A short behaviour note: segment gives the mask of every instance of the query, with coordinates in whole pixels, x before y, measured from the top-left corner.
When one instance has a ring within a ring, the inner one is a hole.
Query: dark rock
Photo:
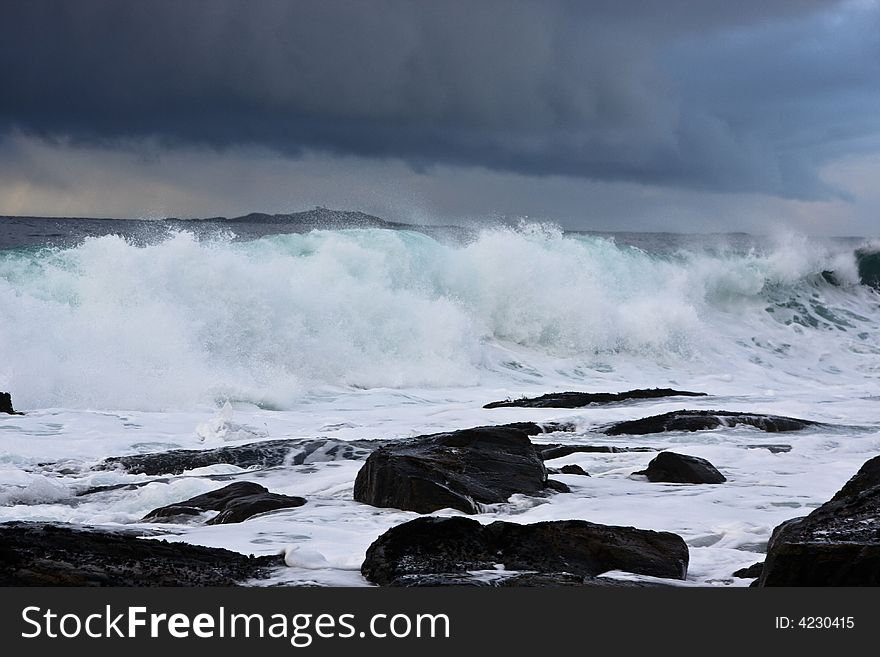
[[[0,586],[235,586],[247,580],[268,577],[273,569],[284,565],[280,556],[257,558],[222,549],[139,538],[136,532],[102,532],[85,530],[78,527],[53,524],[12,522],[0,524]]]
[[[0,413],[8,414],[13,415],[24,415],[24,413],[19,412],[15,411],[13,407],[11,398],[11,394],[7,392],[0,392]]]
[[[274,510],[302,506],[306,502],[305,498],[288,496],[269,492],[264,486],[250,482],[237,482],[178,503],[155,509],[143,517],[145,521],[165,521],[183,516],[196,516],[208,510],[220,511],[217,515],[210,519],[206,524],[229,524],[243,521],[254,515]]]
[[[650,447],[623,447],[609,446],[575,445],[541,444],[534,445],[539,451],[541,458],[545,461],[560,458],[575,453],[613,453],[636,452],[653,452],[660,451],[656,448]]]
[[[659,452],[661,448],[653,447],[621,447],[606,445],[537,444],[536,448],[544,461],[560,458],[575,453],[636,453]],[[774,454],[791,452],[793,446],[786,444],[749,444],[743,446],[747,449],[766,449]]]
[[[669,585],[662,583],[621,580],[604,577],[577,576],[570,573],[518,573],[494,573],[488,576],[477,573],[456,574],[406,575],[399,577],[387,585],[393,587],[433,587],[456,586],[506,588],[535,588],[580,587],[625,588],[663,587]]]
[[[539,574],[535,573],[468,573],[413,574],[400,576],[385,586],[413,588],[458,586],[477,587],[513,587],[524,586],[545,587],[582,586],[586,578],[573,575],[568,573]]]
[[[616,403],[634,400],[653,399],[674,396],[707,396],[703,393],[654,388],[656,389],[639,389],[618,393],[599,393],[571,392],[551,393],[533,398],[525,398],[487,403],[483,408],[514,407],[547,408],[578,408],[592,405]]]
[[[153,479],[140,482],[114,484],[90,487],[74,494],[78,497],[93,495],[99,495],[106,492],[119,490],[134,491],[146,486],[157,483],[167,484],[172,480],[164,477],[157,479]]]
[[[774,454],[787,453],[792,450],[792,446],[785,444],[750,444],[744,446],[748,449],[766,449]]]
[[[880,586],[880,455],[866,462],[859,471],[833,498],[804,517],[790,520],[776,527],[768,544],[767,555],[759,581],[761,586]]]
[[[379,507],[391,507],[423,513],[428,513],[444,508],[453,508],[468,513],[479,512],[479,505],[503,502],[515,493],[538,494],[547,488],[547,472],[528,436],[542,431],[541,426],[531,423],[518,423],[499,426],[480,427],[398,441],[379,448],[370,455],[356,477],[353,499]]]
[[[560,493],[570,493],[571,491],[570,487],[564,483],[556,480],[551,479],[547,479],[546,484],[546,488],[553,490]]]
[[[540,433],[567,432],[577,431],[577,425],[573,422],[543,422],[540,424],[535,425],[540,430],[534,433],[530,433],[529,435],[536,435]],[[535,423],[515,423],[508,426],[521,425],[531,425]],[[503,427],[507,425],[499,425]]]
[[[266,441],[235,446],[227,446],[204,450],[173,450],[162,452],[108,458],[95,469],[123,469],[133,474],[159,475],[164,474],[179,474],[188,470],[219,464],[232,464],[243,468],[254,467],[273,467],[283,465],[300,465],[306,463],[337,460],[361,460],[366,458],[372,450],[382,443],[378,441],[344,441],[332,439],[286,439]]]
[[[661,482],[699,484],[717,484],[725,482],[726,478],[707,460],[697,457],[668,452],[660,452],[649,464],[646,470],[634,473],[645,476],[652,482]]]
[[[758,562],[747,567],[738,570],[733,573],[733,577],[744,579],[759,578],[762,572],[764,563],[762,562]]]
[[[74,493],[76,497],[80,497],[94,495],[99,495],[103,493],[118,490],[134,491],[146,486],[158,483],[161,484],[170,484],[175,478],[173,477],[161,477],[142,481],[129,483],[124,483],[90,487]],[[214,475],[201,475],[197,477],[203,480],[223,482],[230,482],[243,475],[223,474],[216,474]],[[260,473],[254,473],[253,476],[260,476]]]
[[[608,435],[640,435],[672,431],[696,431],[714,429],[720,427],[731,427],[741,424],[749,425],[767,432],[780,432],[801,430],[811,426],[822,426],[819,422],[779,416],[708,410],[679,410],[660,415],[634,420],[616,423],[605,429],[604,433]]]
[[[549,575],[567,574],[582,578],[596,576],[613,569],[664,578],[684,579],[687,571],[688,549],[682,538],[670,533],[600,525],[578,520],[544,522],[527,525],[497,521],[487,525],[462,517],[443,518],[423,517],[397,526],[384,533],[368,548],[361,572],[370,581],[380,585],[400,583],[403,576],[464,575],[470,571],[495,569],[500,565],[507,571],[528,571]]]
[[[589,473],[585,471],[582,467],[576,464],[570,464],[564,466],[559,470],[561,474],[576,475],[585,476],[590,477]]]

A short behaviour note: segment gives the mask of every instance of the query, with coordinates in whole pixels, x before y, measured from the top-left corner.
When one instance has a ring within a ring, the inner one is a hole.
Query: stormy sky
[[[880,235],[880,42],[880,6],[876,0],[714,0],[480,1],[186,0],[149,2],[28,0],[0,4],[0,214],[154,217],[234,215],[252,211],[285,212],[321,205],[370,211],[390,219],[426,222],[464,222],[525,216],[570,227],[619,230],[766,231],[771,225],[819,234]]]

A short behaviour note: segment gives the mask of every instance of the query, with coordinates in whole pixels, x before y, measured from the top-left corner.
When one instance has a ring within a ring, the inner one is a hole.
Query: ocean
[[[258,584],[369,585],[359,571],[366,549],[382,532],[419,514],[355,503],[351,487],[363,462],[324,449],[270,468],[211,465],[170,476],[147,476],[98,467],[104,458],[182,448],[201,449],[279,439],[389,440],[483,425],[523,421],[574,423],[576,431],[537,435],[535,442],[657,448],[709,459],[728,479],[720,485],[656,484],[632,473],[645,468],[653,452],[574,453],[546,465],[578,464],[592,476],[553,474],[572,491],[541,497],[517,495],[474,516],[482,522],[574,519],[674,532],[685,539],[691,555],[686,585],[747,586],[731,573],[761,560],[772,528],[827,501],[868,459],[880,453],[880,309],[877,244],[863,238],[565,232],[556,226],[532,223],[465,229],[395,225],[362,215],[321,222],[321,215],[302,222],[259,214],[233,221],[0,219],[0,390],[9,391],[20,416],[0,415],[0,520],[60,521],[99,527],[138,527],[167,539],[266,556],[296,546],[311,556]],[[306,497],[307,504],[228,525],[141,522],[147,512],[233,482],[256,481],[273,492]],[[750,426],[636,436],[606,436],[603,425],[684,408],[766,413],[819,421],[824,424],[796,433],[766,434]],[[707,397],[658,399],[574,409],[482,407],[488,402],[562,391],[612,392],[659,387],[706,392]]]

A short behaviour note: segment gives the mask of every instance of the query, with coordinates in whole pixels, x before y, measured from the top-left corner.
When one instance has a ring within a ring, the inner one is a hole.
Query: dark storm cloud
[[[197,144],[221,148],[254,142],[294,156],[311,149],[333,154],[403,159],[419,171],[437,164],[472,165],[531,175],[560,175],[730,191],[759,191],[806,198],[827,194],[815,173],[838,140],[833,100],[810,112],[796,110],[806,94],[834,93],[836,99],[862,95],[854,122],[863,132],[875,129],[876,72],[853,61],[877,44],[868,31],[846,53],[835,52],[851,35],[829,24],[822,34],[830,53],[797,51],[839,3],[801,0],[621,2],[272,2],[129,2],[108,0],[4,2],[0,15],[0,125],[45,137],[106,144],[130,138],[155,137],[166,147]],[[766,113],[787,101],[795,106],[792,115],[768,119]],[[777,60],[773,42],[778,33],[786,39],[788,60]],[[846,67],[852,78],[839,79],[837,67]]]

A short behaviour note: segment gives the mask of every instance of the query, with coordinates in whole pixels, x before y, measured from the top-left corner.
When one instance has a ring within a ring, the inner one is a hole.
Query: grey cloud
[[[790,142],[814,120],[827,127],[818,114],[804,116],[801,123],[770,125],[761,114],[776,81],[790,74],[803,77],[791,99],[817,81],[796,56],[768,76],[759,56],[768,55],[764,32],[789,34],[792,25],[807,25],[840,3],[785,0],[773,2],[649,2],[409,2],[245,1],[124,3],[111,1],[53,2],[34,0],[0,7],[0,125],[42,136],[106,145],[129,138],[154,137],[167,147],[191,144],[222,148],[253,143],[295,156],[314,150],[339,155],[402,159],[419,171],[438,165],[466,165],[535,176],[555,175],[727,191],[755,191],[806,198],[829,194],[815,174],[833,134],[811,148],[791,149]],[[741,49],[724,46],[723,34],[745,35]],[[827,83],[837,84],[833,67],[849,58],[830,61]],[[846,36],[829,29],[824,38],[836,45]],[[761,48],[751,52],[748,41],[753,31]],[[739,83],[733,90],[723,86],[726,76]],[[736,95],[728,104],[718,103],[725,93]],[[864,89],[865,80],[855,80],[852,88]]]

